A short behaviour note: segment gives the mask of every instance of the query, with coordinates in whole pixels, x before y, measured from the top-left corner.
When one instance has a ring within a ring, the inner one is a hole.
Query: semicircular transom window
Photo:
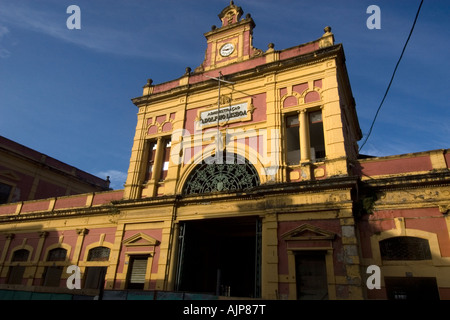
[[[416,237],[405,236],[396,237],[390,238],[380,241],[380,248],[381,256],[383,260],[428,260],[432,259],[430,248],[428,240]]]
[[[26,249],[20,249],[15,251],[14,252],[11,261],[14,262],[21,262],[28,261],[29,254],[30,252]]]
[[[50,250],[48,253],[47,261],[63,261],[66,259],[67,251],[66,249],[62,248],[57,248]]]
[[[207,158],[195,168],[188,178],[185,184],[182,192],[184,195],[197,194],[202,194],[214,192],[224,192],[243,191],[251,189],[259,185],[260,181],[256,170],[250,162],[242,156],[236,154],[223,152],[223,161],[214,161],[214,157]]]
[[[96,247],[89,250],[88,254],[87,261],[108,261],[109,259],[110,252],[110,248],[101,246],[97,247]]]

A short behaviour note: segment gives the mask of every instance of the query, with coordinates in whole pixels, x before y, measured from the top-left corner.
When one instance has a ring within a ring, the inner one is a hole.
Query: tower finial
[[[241,16],[242,16],[243,12],[242,8],[238,7],[235,5],[233,0],[230,0],[230,5],[223,9],[222,11],[219,15],[219,17],[222,22],[222,26],[226,26],[234,23],[239,22]]]

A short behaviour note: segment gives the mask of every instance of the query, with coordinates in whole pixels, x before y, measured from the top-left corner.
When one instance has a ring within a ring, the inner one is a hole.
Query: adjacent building
[[[149,78],[141,96],[131,99],[137,108],[137,123],[126,184],[123,190],[90,193],[0,206],[0,288],[10,296],[12,291],[63,293],[67,295],[100,294],[104,297],[179,298],[195,295],[212,299],[223,297],[275,299],[450,299],[449,180],[450,153],[444,149],[381,158],[359,155],[357,143],[362,137],[346,67],[343,45],[336,43],[330,27],[326,27],[317,40],[279,51],[270,43],[265,51],[252,46],[254,19],[232,2],[219,13],[220,25],[205,33],[206,49],[204,61],[195,69],[188,68],[180,78],[156,85]],[[67,269],[71,264],[80,268],[81,289],[67,290]]]
[[[53,197],[67,196],[89,192],[99,192],[109,190],[109,181],[102,179],[77,168],[62,162],[4,137],[0,136],[0,204],[10,203],[48,198]]]

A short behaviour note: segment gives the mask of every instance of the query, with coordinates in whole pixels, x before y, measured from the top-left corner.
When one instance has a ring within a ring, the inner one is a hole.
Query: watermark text
[[[79,6],[75,5],[70,5],[69,7],[68,5],[66,12],[68,14],[72,14],[67,18],[66,22],[66,25],[69,30],[77,29],[81,29],[81,10]]]
[[[68,278],[66,282],[66,285],[68,289],[81,289],[81,275],[80,268],[75,265],[71,265],[67,267],[67,269],[66,273],[71,274]]]
[[[367,267],[366,273],[371,274],[367,279],[366,284],[368,289],[372,290],[373,289],[381,289],[381,271],[379,266],[375,265],[371,265]]]
[[[381,29],[381,10],[379,6],[375,5],[371,5],[367,8],[366,12],[367,14],[371,14],[367,19],[366,24],[367,28],[371,30],[374,29]]]

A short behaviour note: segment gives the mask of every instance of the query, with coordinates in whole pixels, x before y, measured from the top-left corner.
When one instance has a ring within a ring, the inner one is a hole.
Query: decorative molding
[[[14,233],[7,233],[6,232],[5,237],[7,240],[10,240],[14,239],[15,235]]]
[[[136,246],[158,246],[160,243],[160,241],[154,238],[143,233],[138,233],[128,238],[123,241],[123,245],[127,247]]]
[[[322,240],[333,240],[337,234],[320,228],[309,224],[303,224],[303,225],[283,234],[281,238],[286,241],[301,241]]]
[[[46,238],[48,236],[49,232],[45,231],[39,231],[38,233],[40,238]]]
[[[443,215],[444,213],[444,215],[449,213],[450,209],[450,205],[439,205],[439,210]]]

